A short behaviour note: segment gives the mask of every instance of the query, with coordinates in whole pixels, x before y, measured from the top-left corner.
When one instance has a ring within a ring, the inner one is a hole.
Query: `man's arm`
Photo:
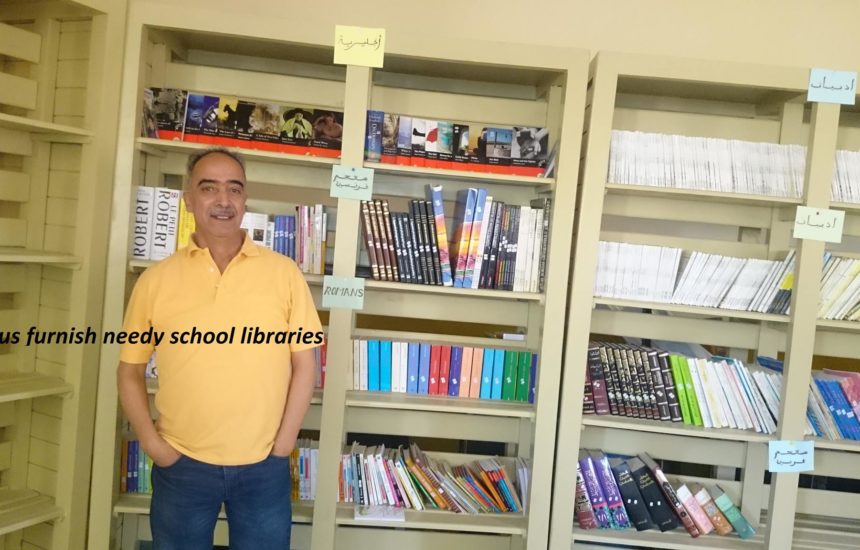
[[[159,435],[152,421],[145,381],[146,363],[128,363],[120,361],[117,373],[117,381],[120,400],[125,413],[144,451],[152,458],[154,463],[162,467],[170,466],[178,460],[181,455]]]
[[[305,415],[309,407],[314,391],[315,363],[314,349],[309,349],[291,353],[292,375],[286,404],[280,427],[276,436],[271,454],[281,457],[287,456],[292,452]]]

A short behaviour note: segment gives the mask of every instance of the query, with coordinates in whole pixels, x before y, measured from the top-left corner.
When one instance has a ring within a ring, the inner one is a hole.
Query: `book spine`
[[[610,466],[616,482],[630,521],[637,531],[647,530],[655,527],[648,513],[645,502],[632,475],[629,467],[622,459],[616,462],[612,461]]]
[[[427,225],[430,249],[430,257],[433,269],[433,276],[437,285],[444,285],[443,273],[441,267],[441,261],[439,244],[437,233],[437,225],[434,214],[432,202],[428,201],[423,201],[424,209],[427,213]]]
[[[727,495],[720,490],[721,494],[714,499],[715,504],[725,516],[737,532],[741,539],[750,539],[755,533],[754,529]]]
[[[152,235],[149,259],[154,260],[160,260],[168,257],[175,251],[178,226],[180,191],[167,188],[156,188],[154,192],[154,201],[152,221]]]
[[[371,266],[371,272],[374,280],[381,280],[380,273],[380,264],[377,257],[377,247],[375,243],[374,235],[371,222],[369,201],[361,201],[360,206],[362,217],[362,227],[364,235],[365,245],[367,250]]]
[[[442,186],[433,186],[428,184],[426,188],[426,195],[432,206],[432,215],[435,226],[435,230],[438,252],[438,256],[441,273],[441,278],[443,286],[453,286],[453,281],[448,243],[448,238],[445,220],[444,205],[442,193]]]
[[[152,238],[152,223],[154,215],[154,196],[155,188],[151,187],[139,186],[137,189],[134,213],[134,223],[132,239],[131,254],[132,258],[142,260],[148,260],[150,257]]]
[[[421,236],[418,225],[418,214],[416,201],[410,201],[410,213],[408,218],[409,224],[409,230],[412,237],[412,252],[413,256],[412,260],[416,270],[416,280],[418,284],[427,284],[425,271],[426,267],[424,261],[421,250],[422,250]]]
[[[608,506],[603,492],[600,485],[591,457],[587,456],[580,457],[579,461],[586,490],[590,500],[593,512],[599,528],[606,529],[610,527],[610,515]]]
[[[603,491],[609,510],[609,518],[610,526],[614,529],[625,529],[631,526],[622,498],[611,471],[607,457],[601,452],[596,453],[592,453],[592,458],[599,482]]]
[[[372,162],[378,162],[381,160],[382,148],[382,128],[384,121],[384,112],[375,110],[367,110],[366,140],[365,147],[365,159]]]
[[[702,488],[696,493],[695,498],[719,535],[724,536],[732,532],[732,527],[725,516],[716,505],[706,489]]]
[[[599,347],[600,363],[603,374],[604,385],[607,394],[609,410],[611,415],[620,415],[619,398],[619,391],[617,375],[611,369],[610,364],[609,351],[606,345],[601,344]]]
[[[378,208],[381,209],[382,216],[381,221],[383,243],[386,247],[388,260],[391,267],[391,281],[400,281],[400,274],[397,261],[397,254],[393,237],[388,202],[387,200],[378,200]]]
[[[660,420],[667,421],[671,420],[671,415],[666,386],[657,352],[652,350],[644,351],[647,355],[651,371],[651,377],[654,383],[656,403],[658,410],[658,416]]]
[[[649,456],[648,460],[642,459],[649,467],[657,483],[670,505],[675,511],[682,524],[690,535],[694,538],[700,536],[700,532],[694,523],[691,517],[682,504],[676,492],[667,479],[661,468],[659,468]]]

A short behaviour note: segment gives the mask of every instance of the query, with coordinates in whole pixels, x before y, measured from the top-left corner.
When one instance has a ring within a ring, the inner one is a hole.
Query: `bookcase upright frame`
[[[762,482],[767,467],[766,444],[769,439],[803,440],[806,403],[813,353],[825,351],[821,341],[816,341],[816,314],[824,245],[815,241],[799,241],[790,316],[781,316],[593,297],[599,239],[666,245],[729,255],[754,255],[771,258],[788,247],[795,205],[828,207],[839,111],[836,105],[814,104],[809,122],[804,121],[804,104],[809,72],[807,68],[774,67],[667,57],[601,52],[592,63],[584,149],[587,153],[580,186],[575,255],[569,293],[570,315],[568,319],[556,462],[559,466],[577,455],[578,448],[605,445],[608,451],[634,454],[646,449],[661,458],[744,469],[743,482],[726,481],[736,494],[746,516],[758,524],[762,509],[767,508],[766,524],[752,544],[735,538],[708,537],[708,544],[721,548],[759,547],[773,549],[820,547],[840,535],[805,529],[797,520],[798,474],[774,474],[769,487]],[[734,430],[710,430],[614,417],[582,416],[582,406],[586,351],[591,333],[709,343],[773,356],[784,349],[786,357],[778,432],[772,436]],[[702,135],[809,145],[803,198],[790,199],[620,185],[607,181],[611,129],[636,129],[639,124],[653,131],[685,134],[684,127]],[[670,220],[683,207],[682,220],[709,219],[713,208],[729,205],[750,222],[740,223],[737,243],[694,243],[695,239],[640,237],[635,232],[621,233],[600,230],[604,214],[628,215],[638,202],[663,210]],[[576,468],[557,467],[554,480],[550,548],[556,550],[598,542],[684,549],[702,546],[685,533],[593,532],[573,529]],[[597,304],[646,308],[670,313],[666,316],[594,308]],[[767,230],[770,244],[760,244],[752,234]],[[755,105],[751,110],[740,111],[737,102]],[[698,114],[686,119],[688,110]],[[648,100],[649,93],[660,99]]]
[[[284,77],[278,84],[296,83],[295,90],[285,87],[280,101],[343,106],[345,120],[341,164],[377,168],[376,191],[384,196],[398,196],[397,179],[458,185],[502,185],[523,197],[549,193],[554,202],[546,292],[538,295],[484,290],[474,291],[366,280],[365,315],[396,316],[419,310],[418,318],[487,323],[508,317],[524,318],[528,333],[525,343],[493,341],[503,347],[534,350],[540,353],[536,407],[525,409],[472,401],[424,403],[419,406],[408,398],[347,391],[353,337],[385,337],[439,342],[452,341],[443,335],[373,331],[356,328],[356,313],[349,310],[328,311],[328,367],[325,386],[304,427],[321,430],[319,471],[333,474],[318,476],[316,503],[294,509],[294,546],[324,550],[336,547],[363,548],[422,542],[457,548],[546,548],[547,540],[568,273],[588,58],[586,51],[537,47],[526,50],[513,45],[452,40],[426,41],[391,33],[386,44],[387,64],[397,62],[408,76],[382,74],[378,83],[371,68],[347,66],[340,99],[324,67],[318,81],[319,97],[311,100],[314,80]],[[162,174],[181,174],[181,161],[193,145],[137,138],[141,89],[147,84],[207,91],[240,90],[250,97],[272,96],[254,88],[274,78],[243,70],[176,64],[171,58],[185,56],[184,33],[208,33],[223,40],[241,27],[248,38],[231,37],[245,54],[253,41],[289,42],[303,48],[331,48],[331,34],[251,14],[232,16],[228,21],[202,10],[177,6],[168,11],[138,2],[129,8],[115,184],[104,326],[119,326],[128,285],[126,274],[147,264],[128,261],[128,235],[134,184],[157,185]],[[336,504],[336,473],[347,432],[391,434],[505,442],[534,461],[529,515],[516,517],[474,516],[434,512],[408,513],[404,524],[357,524],[350,508]],[[544,124],[551,128],[551,139],[565,144],[559,151],[557,177],[546,180],[375,165],[363,161],[366,110],[385,104],[391,111],[430,117],[438,112],[466,120],[506,120],[502,89],[515,97],[529,86],[546,102]],[[90,549],[129,544],[148,531],[148,498],[118,494],[119,413],[114,379],[119,350],[107,349],[102,354],[90,528]],[[333,275],[352,276],[358,259],[359,202],[341,198],[337,203]],[[315,170],[331,162],[244,151],[249,160],[249,178],[274,183],[290,169],[305,175],[294,165],[309,164]],[[315,175],[296,187],[306,186],[308,196],[318,196],[328,188]],[[542,81],[519,86],[507,72],[539,76]],[[322,277],[307,276],[319,308]],[[440,99],[429,92],[460,93],[462,105]],[[494,85],[472,75],[494,73],[510,84]],[[463,343],[491,345],[489,338],[461,338]],[[441,75],[442,83],[424,93],[420,87]],[[212,79],[220,73],[237,79],[219,86]],[[215,541],[226,541],[222,525],[218,525]],[[250,58],[247,71],[259,68],[259,58]],[[121,518],[120,523],[110,520],[111,512]],[[390,91],[408,81],[402,91]]]

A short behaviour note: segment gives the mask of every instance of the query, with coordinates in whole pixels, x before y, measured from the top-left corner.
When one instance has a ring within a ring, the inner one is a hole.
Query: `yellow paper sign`
[[[336,25],[334,48],[334,64],[347,64],[381,68],[383,64],[385,41],[385,29]]]

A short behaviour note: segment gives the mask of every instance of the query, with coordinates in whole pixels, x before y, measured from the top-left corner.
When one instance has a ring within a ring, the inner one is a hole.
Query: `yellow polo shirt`
[[[315,339],[293,340],[292,344],[268,344],[240,343],[243,327],[256,327],[263,331],[298,331],[316,333],[322,329],[306,280],[292,259],[254,244],[246,235],[242,249],[221,274],[207,249],[201,249],[193,242],[145,271],[135,286],[126,311],[124,330],[144,332],[151,327],[166,334],[156,351],[160,386],[154,401],[159,414],[158,431],[177,451],[200,461],[222,465],[238,465],[259,462],[269,455],[283,415],[291,376],[291,353],[316,347]],[[231,343],[181,344],[179,336],[196,328],[201,333],[235,330]],[[121,349],[121,360],[128,363],[146,363],[155,348],[153,344],[124,344]]]

